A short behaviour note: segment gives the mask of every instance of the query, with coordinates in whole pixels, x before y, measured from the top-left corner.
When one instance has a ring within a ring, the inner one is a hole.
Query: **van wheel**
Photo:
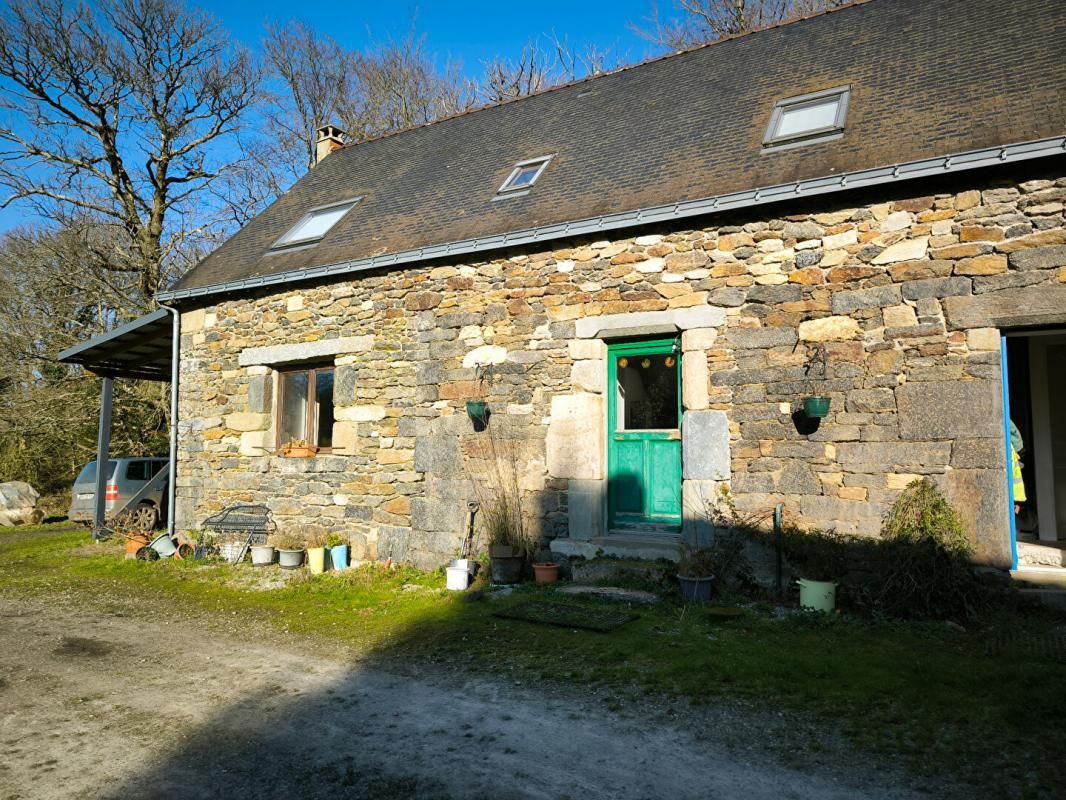
[[[147,533],[152,531],[155,527],[158,521],[158,509],[150,503],[143,502],[130,512],[130,524],[136,530]]]

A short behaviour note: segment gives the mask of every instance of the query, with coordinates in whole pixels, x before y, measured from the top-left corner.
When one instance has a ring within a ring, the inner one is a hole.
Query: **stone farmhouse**
[[[518,471],[526,524],[559,554],[669,554],[698,527],[703,501],[725,482],[742,510],[769,510],[779,503],[801,524],[877,536],[884,511],[915,475],[932,478],[963,513],[981,562],[1007,568],[1026,534],[1053,548],[1066,523],[1066,366],[1066,10],[1058,0],[870,0],[352,146],[331,126],[321,130],[319,163],[289,191],[159,297],[181,310],[175,516],[181,530],[236,502],[266,503],[283,530],[332,530],[351,536],[355,558],[399,558],[434,567],[455,556],[479,482],[468,458],[502,434]],[[1026,441],[1027,516],[1015,518],[1006,463],[1011,418]],[[825,417],[803,411],[806,397],[829,397]],[[487,403],[487,425],[466,413],[468,400]],[[292,443],[311,445],[305,457],[283,457]]]

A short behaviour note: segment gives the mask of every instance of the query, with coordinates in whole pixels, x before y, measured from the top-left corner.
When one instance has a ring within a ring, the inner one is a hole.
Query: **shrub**
[[[881,541],[871,551],[872,575],[860,595],[864,603],[873,611],[900,618],[943,619],[973,617],[988,600],[988,589],[977,576],[970,561],[972,547],[965,535],[961,517],[928,479],[918,479],[911,483],[896,500],[883,521]]]

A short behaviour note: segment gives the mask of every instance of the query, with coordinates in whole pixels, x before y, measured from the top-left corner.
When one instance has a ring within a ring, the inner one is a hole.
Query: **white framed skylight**
[[[313,243],[320,240],[358,203],[361,198],[355,198],[350,200],[310,209],[303,218],[272,245],[273,249]]]
[[[830,140],[841,136],[845,127],[851,86],[843,86],[780,100],[774,107],[763,142],[764,148],[775,148]]]
[[[514,167],[511,173],[497,191],[497,195],[508,194],[522,190],[527,190],[534,184],[551,160],[552,156],[545,156],[518,162]]]

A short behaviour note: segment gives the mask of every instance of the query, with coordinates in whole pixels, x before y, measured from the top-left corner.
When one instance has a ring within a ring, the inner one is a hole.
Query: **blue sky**
[[[480,74],[481,62],[497,54],[518,53],[529,37],[554,32],[574,43],[593,42],[600,48],[609,47],[630,62],[651,54],[649,44],[628,29],[628,22],[639,22],[651,12],[651,0],[577,0],[541,0],[537,3],[493,2],[446,2],[442,0],[424,0],[420,2],[367,2],[360,0],[346,4],[307,3],[314,13],[299,13],[300,5],[279,0],[232,0],[202,4],[222,21],[235,37],[253,46],[261,35],[265,19],[282,20],[299,17],[336,37],[342,44],[356,48],[387,37],[402,38],[409,30],[411,19],[415,18],[418,30],[426,35],[428,51],[436,54],[442,64],[446,59],[460,60],[470,75]],[[333,8],[333,16],[326,23],[323,12]],[[671,2],[664,0],[659,3],[665,11]]]
[[[349,48],[365,48],[375,42],[406,37],[414,18],[418,32],[426,37],[426,50],[441,68],[448,61],[458,61],[468,77],[481,77],[483,62],[497,55],[516,57],[529,39],[553,33],[576,47],[590,42],[601,50],[609,49],[612,59],[630,63],[658,54],[653,46],[629,29],[629,23],[642,23],[651,12],[653,0],[542,0],[535,4],[507,2],[447,2],[440,0],[405,2],[350,0],[346,3],[316,2],[294,3],[290,0],[229,0],[197,3],[191,0],[189,5],[198,5],[216,16],[233,37],[257,51],[266,20],[284,21],[297,17],[328,33]],[[0,211],[0,232],[33,220],[32,210],[16,204]],[[660,0],[661,11],[669,10],[671,0]]]

